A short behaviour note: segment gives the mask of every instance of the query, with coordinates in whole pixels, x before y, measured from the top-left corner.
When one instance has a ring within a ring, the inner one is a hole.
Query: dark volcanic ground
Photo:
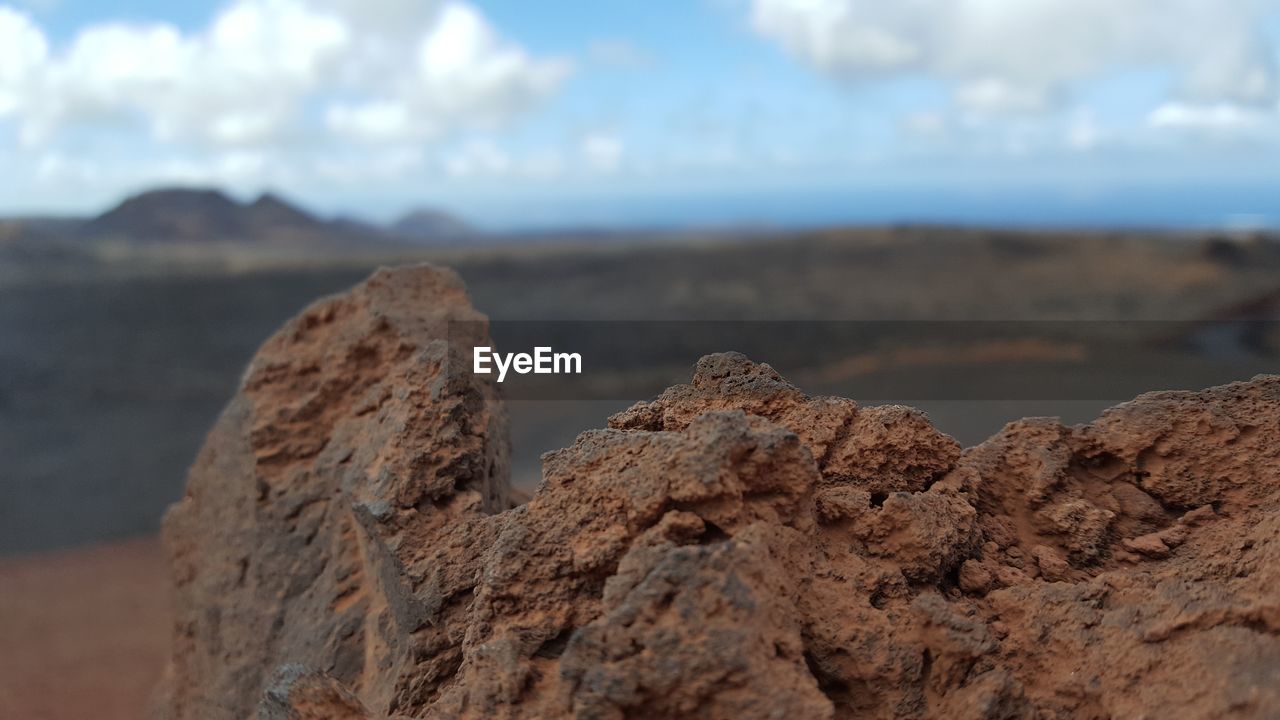
[[[256,347],[286,319],[317,297],[343,290],[366,276],[373,266],[356,264],[339,267],[230,273],[72,272],[26,274],[9,266],[0,287],[0,538],[0,554],[55,548],[153,533],[164,508],[181,494],[187,467]],[[1268,310],[1280,257],[1271,244],[1250,244],[1225,255],[1200,240],[932,231],[849,231],[735,245],[698,243],[640,248],[518,250],[450,259],[467,282],[476,306],[496,319],[882,319],[1067,318],[1169,320]],[[983,440],[1011,418],[1054,413],[1073,423],[1090,419],[1113,399],[1132,397],[1132,382],[1103,397],[1072,399],[939,400],[948,393],[926,389],[901,399],[928,411],[937,425],[967,445]],[[625,397],[602,401],[512,402],[515,483],[530,490],[537,480],[540,453],[567,445],[581,429],[602,426],[604,418],[627,403]],[[996,378],[1005,372],[999,364],[970,365],[958,375],[926,363],[824,381],[788,373],[810,390],[884,401],[878,382],[924,380],[955,386],[978,374]],[[1144,382],[1142,359],[1126,353],[1139,390],[1160,388],[1171,381],[1155,372]],[[1267,358],[1248,366],[1268,370]],[[1188,388],[1209,384],[1189,377]]]
[[[349,286],[365,274],[361,270],[249,279],[238,276],[88,280],[0,287],[0,456],[7,458],[0,488],[0,552],[35,550],[153,532],[164,506],[180,495],[185,471],[207,430],[234,389],[241,368],[264,337],[313,298]]]

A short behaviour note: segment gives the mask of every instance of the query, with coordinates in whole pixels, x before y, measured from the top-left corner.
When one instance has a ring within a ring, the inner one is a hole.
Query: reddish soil
[[[144,715],[148,699],[163,667],[170,627],[166,570],[159,542],[154,539],[141,539],[96,547],[0,559],[0,717],[27,720],[133,720]]]

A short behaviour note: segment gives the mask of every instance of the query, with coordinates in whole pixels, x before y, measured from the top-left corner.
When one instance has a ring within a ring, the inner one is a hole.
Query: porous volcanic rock
[[[449,343],[450,329],[482,327],[483,316],[472,309],[461,281],[451,272],[426,266],[379,272],[348,294],[318,302],[289,323],[263,346],[245,373],[239,391],[212,430],[191,471],[185,497],[170,509],[163,524],[174,584],[175,626],[172,661],[157,698],[162,718],[251,718],[270,686],[279,700],[277,670],[292,666],[294,681],[317,669],[343,687],[358,689],[359,701],[375,708],[420,707],[456,672],[465,626],[454,619],[467,611],[476,561],[496,536],[495,513],[510,507],[505,414],[493,386],[447,368],[460,357]]]
[[[1066,427],[1046,418],[1014,422],[986,443],[964,451],[915,410],[806,396],[767,367],[730,352],[699,360],[691,383],[631,408],[544,459],[543,481],[529,502],[515,507],[507,481],[505,414],[494,386],[463,371],[469,340],[450,343],[453,320],[479,321],[455,275],[420,267],[380,272],[353,292],[313,306],[264,345],[192,470],[187,494],[166,519],[177,615],[172,663],[154,704],[156,718],[369,719],[380,718],[1274,718],[1280,711],[1280,377],[1263,377],[1197,393],[1154,393],[1110,410],[1089,426]]]

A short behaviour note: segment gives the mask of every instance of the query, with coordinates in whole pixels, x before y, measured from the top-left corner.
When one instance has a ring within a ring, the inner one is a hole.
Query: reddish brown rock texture
[[[480,320],[449,271],[420,267],[380,272],[349,294],[314,305],[264,345],[192,470],[188,491],[166,519],[177,615],[172,662],[154,706],[158,718],[352,718],[1275,718],[1280,710],[1280,377],[1263,377],[1201,392],[1147,394],[1077,428],[1040,418],[1019,421],[966,452],[914,410],[806,396],[769,368],[732,353],[702,358],[691,382],[637,405],[544,459],[544,481],[529,502],[515,508],[506,479],[505,411],[493,385],[456,370],[470,343],[449,343],[449,320]]]

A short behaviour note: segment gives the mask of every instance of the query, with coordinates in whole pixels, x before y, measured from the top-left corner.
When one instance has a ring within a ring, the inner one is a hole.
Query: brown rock
[[[849,400],[807,397],[769,368],[732,353],[701,359],[692,382],[636,406],[545,459],[543,485],[524,506],[510,507],[503,406],[493,386],[464,372],[470,339],[449,345],[459,319],[478,334],[484,325],[451,272],[424,267],[381,272],[348,294],[316,304],[265,344],[191,471],[187,494],[165,520],[177,612],[171,665],[156,702],[158,718],[255,717],[280,720],[418,718],[1062,718],[1071,717],[1266,718],[1280,715],[1280,496],[1280,378],[1264,377],[1202,392],[1149,395],[1109,411],[1096,423],[1071,429],[1048,419],[1021,421],[965,453],[907,408],[859,408]],[[1162,553],[1165,562],[1129,564],[1124,557]]]
[[[1122,544],[1125,550],[1152,558],[1163,558],[1169,555],[1169,548],[1158,534],[1148,534],[1141,537],[1125,539]]]
[[[160,693],[165,717],[188,718],[252,717],[278,668],[289,666],[328,676],[379,712],[425,707],[457,666],[464,627],[455,621],[473,587],[474,558],[494,535],[488,514],[508,508],[505,412],[492,386],[446,370],[463,359],[447,342],[451,321],[465,321],[483,327],[484,318],[470,308],[461,282],[452,272],[426,266],[379,272],[349,294],[317,302],[268,340],[246,371],[239,393],[225,410],[192,468],[185,497],[171,508],[163,526],[174,580],[175,628],[172,662]]]
[[[1187,526],[1196,527],[1212,520],[1217,517],[1216,513],[1211,505],[1205,505],[1198,508],[1188,511],[1180,518],[1179,522]]]
[[[259,720],[369,720],[370,716],[359,700],[332,678],[319,673],[309,672],[297,664],[282,667],[274,681],[267,689],[258,714]]]
[[[1032,550],[1032,555],[1035,559],[1042,578],[1047,581],[1052,582],[1064,581],[1072,578],[1072,571],[1071,567],[1064,557],[1057,551],[1045,545],[1037,545]]]
[[[643,402],[609,419],[611,427],[623,429],[680,430],[700,414],[713,410],[738,409],[793,429],[818,463],[825,482],[847,484],[874,494],[923,490],[953,467],[961,451],[955,440],[933,428],[924,413],[902,406],[860,408],[852,401],[843,398],[809,397],[785,381],[768,365],[753,363],[737,352],[706,356],[698,362],[692,383],[670,388],[653,402]]]
[[[958,576],[958,582],[961,589],[966,592],[977,594],[984,594],[993,588],[995,584],[995,575],[982,563],[973,559],[967,559],[961,565]]]

